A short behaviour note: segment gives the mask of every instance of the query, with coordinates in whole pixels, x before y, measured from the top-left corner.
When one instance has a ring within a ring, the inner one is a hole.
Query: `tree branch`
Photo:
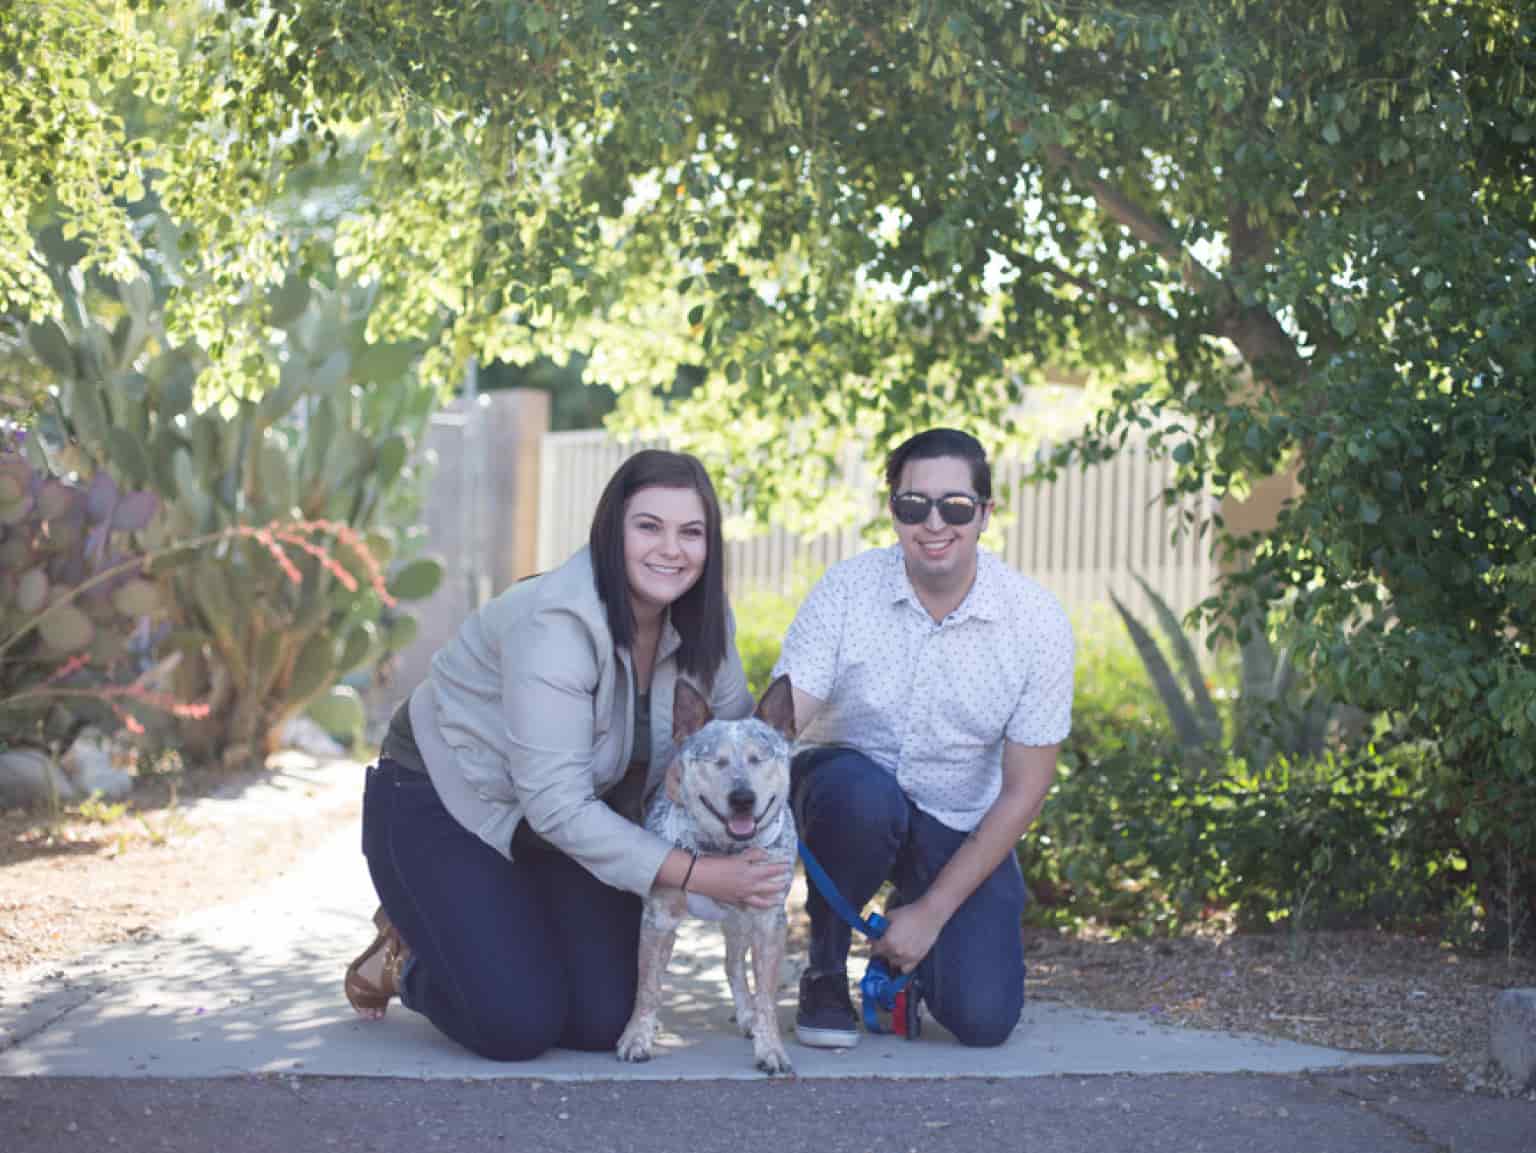
[[[1248,211],[1242,203],[1235,199],[1229,203],[1227,232],[1229,252],[1233,266],[1242,266],[1265,260],[1274,251],[1274,242],[1269,229],[1256,227],[1250,223]]]
[[[1241,306],[1227,280],[1201,263],[1178,242],[1170,226],[1130,199],[1119,188],[1086,172],[1085,167],[1056,143],[1044,144],[1047,159],[1091,193],[1103,211],[1143,243],[1154,249],[1168,264],[1179,269],[1183,282],[1195,292],[1212,297],[1211,322],[1207,331],[1233,341],[1248,364],[1258,370],[1261,363],[1281,363],[1293,371],[1302,366],[1293,340],[1267,308]],[[1240,207],[1235,206],[1228,219],[1228,243],[1235,263],[1256,259],[1273,244],[1264,230],[1250,228]]]
[[[1197,291],[1227,291],[1227,286],[1220,276],[1202,264],[1177,241],[1170,226],[1152,215],[1111,184],[1088,173],[1080,163],[1056,143],[1044,143],[1044,151],[1051,163],[1067,172],[1075,182],[1087,189],[1107,214],[1128,229],[1132,235],[1158,252],[1168,264],[1179,269],[1186,284]]]

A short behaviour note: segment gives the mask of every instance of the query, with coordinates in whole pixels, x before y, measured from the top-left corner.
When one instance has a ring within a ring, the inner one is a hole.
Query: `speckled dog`
[[[666,789],[659,790],[646,815],[646,827],[684,849],[717,854],[742,852],[755,846],[790,863],[797,854],[797,836],[788,798],[791,744],[794,735],[793,702],[789,678],[781,677],[764,693],[752,718],[737,721],[713,720],[706,699],[684,681],[678,680],[674,705],[674,739],[679,760]],[[788,924],[783,903],[769,909],[724,905],[675,889],[646,898],[640,935],[638,985],[634,1011],[617,1045],[618,1058],[627,1061],[648,1061],[654,1050],[662,981],[678,927],[688,909],[721,916],[725,936],[727,973],[740,1029],[752,1039],[757,1068],[772,1075],[793,1072],[780,1034],[775,1001]],[[750,949],[753,969],[752,990],[748,987],[745,957]]]

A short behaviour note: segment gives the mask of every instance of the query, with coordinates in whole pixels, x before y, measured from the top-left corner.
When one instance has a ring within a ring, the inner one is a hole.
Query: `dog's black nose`
[[[731,790],[726,799],[732,810],[739,812],[751,812],[755,806],[755,792],[749,788],[739,787]]]

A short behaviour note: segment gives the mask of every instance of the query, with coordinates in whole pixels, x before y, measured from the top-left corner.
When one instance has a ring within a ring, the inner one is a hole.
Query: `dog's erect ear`
[[[792,684],[789,676],[785,674],[776,679],[765,692],[759,702],[754,715],[790,740],[795,740],[796,732]]]
[[[673,707],[673,743],[678,744],[702,728],[712,719],[712,712],[707,699],[695,688],[685,680],[679,678],[676,683]]]

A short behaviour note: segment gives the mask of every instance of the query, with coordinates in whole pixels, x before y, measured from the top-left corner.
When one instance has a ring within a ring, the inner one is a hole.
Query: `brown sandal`
[[[390,1000],[399,995],[404,967],[412,953],[381,907],[372,915],[377,934],[373,941],[347,968],[344,980],[344,991],[349,1002],[357,1012],[366,1016],[383,1015]],[[383,967],[377,984],[361,976],[361,968],[378,954],[383,950]]]

